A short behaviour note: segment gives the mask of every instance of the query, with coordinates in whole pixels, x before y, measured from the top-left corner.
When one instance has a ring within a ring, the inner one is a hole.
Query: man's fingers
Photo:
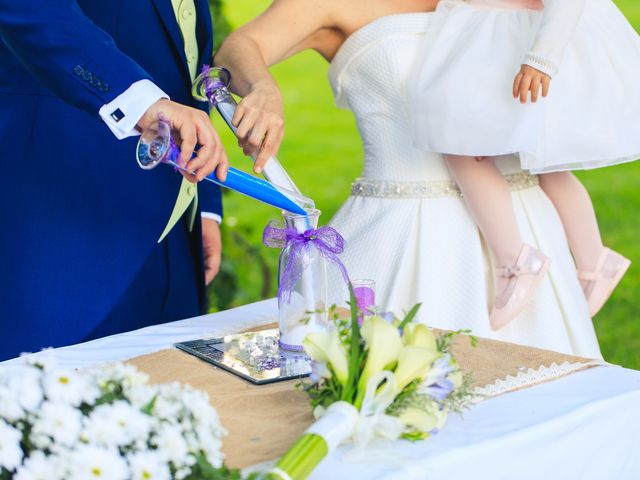
[[[221,144],[216,148],[216,155],[218,159],[218,162],[216,170],[216,175],[220,181],[225,182],[227,177],[228,172],[230,165],[225,151]]]
[[[226,179],[229,168],[229,163],[225,149],[223,144],[217,132],[214,128],[212,131],[213,136],[213,140],[215,143],[215,148],[213,153],[214,159],[217,166],[215,168],[218,179],[224,182]]]
[[[215,171],[217,178],[221,181],[225,182],[229,168],[229,163],[222,143],[217,138],[214,143],[201,147],[198,153],[198,159],[202,154],[202,159],[205,164],[194,172],[200,181]]]
[[[197,116],[196,121],[198,140],[200,147],[196,158],[191,161],[189,170],[195,173],[200,181],[213,172],[217,165],[216,149],[220,142],[217,133],[211,124],[207,115],[203,113]]]
[[[520,99],[521,104],[525,104],[527,100],[528,94],[530,90],[532,78],[529,76],[524,75],[522,79],[520,85],[519,93]]]
[[[198,183],[198,179],[193,175],[183,170],[178,170],[180,174],[184,177],[190,182],[196,184],[194,183]]]
[[[220,263],[218,260],[217,262],[212,258],[207,259],[205,269],[205,285],[207,286],[214,280],[217,275],[219,271],[219,267]]]
[[[547,97],[547,96],[549,92],[551,80],[548,76],[544,76],[542,79],[542,97]]]
[[[215,278],[219,272],[220,267],[221,263],[221,253],[216,253],[210,255],[206,257],[205,262],[205,284],[208,286]]]
[[[208,285],[215,277],[219,271],[221,262],[221,255],[222,247],[220,227],[213,219],[202,218],[202,235],[204,256],[205,278],[206,285]]]
[[[179,128],[179,132],[181,140],[181,145],[180,145],[182,165],[187,165],[193,154],[197,141],[197,136],[196,127],[194,123],[190,121],[184,121]]]
[[[530,87],[531,95],[531,100],[532,104],[537,102],[540,90],[541,83],[541,79],[537,77],[536,76],[531,83],[531,89]]]
[[[189,165],[189,170],[192,171],[199,181],[201,181],[215,170],[215,165],[213,161],[214,155],[215,145],[206,145],[199,148],[197,156],[192,159]]]
[[[520,83],[523,75],[520,71],[516,76],[514,81],[513,88],[513,99],[518,98],[519,94]]]

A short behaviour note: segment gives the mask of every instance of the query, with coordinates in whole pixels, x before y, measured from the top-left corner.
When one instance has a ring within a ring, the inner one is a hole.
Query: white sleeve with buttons
[[[140,132],[136,130],[136,125],[145,112],[156,102],[161,99],[170,99],[167,94],[148,79],[144,79],[134,83],[126,90],[109,103],[102,106],[99,111],[100,116],[118,140],[133,136],[139,135]]]

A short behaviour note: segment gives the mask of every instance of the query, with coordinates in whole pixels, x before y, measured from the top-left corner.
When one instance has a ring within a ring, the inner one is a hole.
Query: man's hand
[[[205,274],[205,285],[208,286],[213,280],[219,271],[221,261],[222,245],[220,227],[217,221],[209,218],[202,218],[203,247]]]
[[[179,145],[181,150],[181,158],[188,171],[194,175],[180,171],[188,180],[194,183],[202,180],[216,169],[218,179],[225,181],[229,166],[227,157],[219,137],[212,125],[206,112],[165,99],[160,99],[147,110],[138,123],[138,128],[142,130],[147,128],[161,117],[168,121]],[[192,158],[196,145],[200,145],[196,155]]]
[[[540,71],[528,65],[522,65],[520,71],[515,78],[513,88],[513,95],[514,99],[518,98],[522,104],[526,103],[530,91],[531,93],[531,102],[536,103],[538,99],[541,86],[542,88],[542,97],[546,97],[549,91],[551,79],[551,77]]]
[[[268,159],[277,154],[284,135],[284,119],[282,99],[276,84],[267,83],[255,87],[240,103],[231,122],[237,129],[237,134],[240,147],[242,147],[244,154],[250,156],[257,152],[259,153],[254,166],[255,173],[261,173]]]

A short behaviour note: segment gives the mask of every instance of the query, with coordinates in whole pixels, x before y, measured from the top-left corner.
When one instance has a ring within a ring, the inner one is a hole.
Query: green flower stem
[[[365,381],[365,376],[363,375],[360,379],[356,388],[356,395],[355,399],[353,403],[354,407],[359,411],[360,411],[366,393],[367,385]]]
[[[304,434],[279,461],[276,466],[288,474],[292,480],[305,480],[325,457],[328,453],[328,447],[326,442],[321,436],[314,434]]]
[[[297,440],[291,448],[285,454],[280,461],[281,463],[284,458],[291,459],[297,459],[310,443],[311,439],[311,434],[305,434]]]

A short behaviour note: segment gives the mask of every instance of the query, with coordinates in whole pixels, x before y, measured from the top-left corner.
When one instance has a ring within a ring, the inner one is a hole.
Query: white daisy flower
[[[131,480],[171,480],[171,475],[168,465],[161,457],[158,452],[150,451],[143,451],[134,453],[128,456],[130,471],[130,476]]]
[[[136,369],[134,366],[122,363],[116,363],[101,367],[95,374],[100,384],[109,381],[114,381],[121,384],[126,394],[131,389],[138,386],[147,384],[149,379],[148,375]]]
[[[162,419],[166,419],[170,421],[179,421],[183,408],[180,402],[176,399],[166,395],[166,391],[161,390],[160,394],[157,398],[154,405],[154,415]]]
[[[24,416],[25,412],[20,403],[17,393],[5,385],[0,385],[0,418],[4,418],[10,422],[14,422],[20,419]]]
[[[174,425],[163,424],[160,428],[152,443],[155,445],[165,461],[171,462],[175,465],[182,465],[185,463],[188,452],[188,447],[180,429]]]
[[[128,480],[129,474],[127,463],[120,455],[116,449],[110,449],[98,447],[91,445],[80,445],[70,454],[68,469],[65,476],[66,480]]]
[[[131,387],[127,393],[127,397],[131,404],[138,408],[142,409],[148,405],[158,393],[158,388],[154,386],[144,385],[136,385]]]
[[[65,403],[77,407],[84,403],[93,403],[99,394],[97,387],[90,379],[87,375],[67,370],[56,370],[46,374],[43,381],[44,391],[47,398],[52,401],[58,403]]]
[[[41,371],[47,372],[55,370],[57,368],[58,364],[53,348],[46,348],[36,353],[25,353],[20,356],[26,364]]]
[[[38,409],[43,399],[43,395],[40,381],[43,373],[38,368],[26,365],[20,365],[18,366],[11,366],[3,369],[2,375],[0,379],[0,385],[8,389],[19,404],[22,410],[26,412],[32,412]]]
[[[0,419],[0,466],[11,472],[21,464],[23,457],[23,453],[20,444],[22,437],[21,432],[4,421],[5,420]]]
[[[14,476],[14,480],[63,480],[60,458],[54,455],[47,456],[41,451],[35,451],[27,458],[22,466],[18,468]]]
[[[78,442],[82,426],[82,415],[79,410],[67,404],[47,401],[43,403],[40,411],[33,424],[31,435],[32,439],[37,443],[46,447],[52,443],[65,446],[72,447]],[[53,442],[47,442],[49,437]]]
[[[103,446],[123,446],[140,441],[146,441],[150,433],[152,421],[150,417],[125,401],[121,400],[109,405],[107,404],[98,406],[89,416],[82,437],[92,443]]]

